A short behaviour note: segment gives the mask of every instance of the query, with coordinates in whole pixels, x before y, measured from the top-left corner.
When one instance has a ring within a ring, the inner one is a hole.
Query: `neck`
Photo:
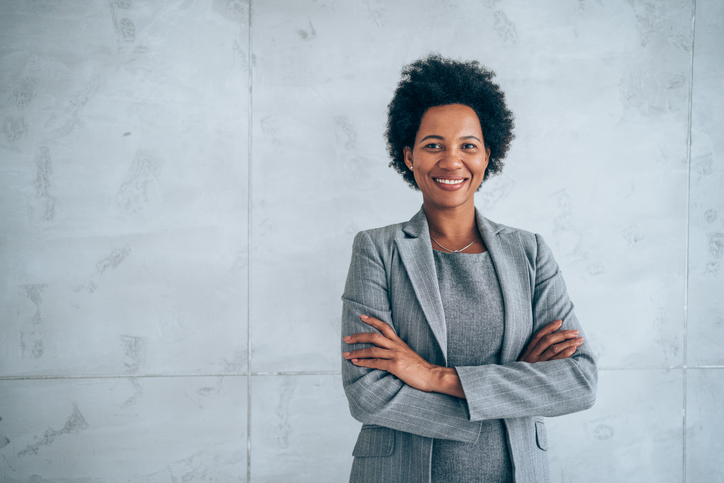
[[[471,237],[477,237],[478,233],[474,205],[464,206],[449,210],[441,210],[427,205],[423,202],[423,208],[427,218],[429,228],[433,237],[437,239],[441,238],[452,241],[470,241]]]

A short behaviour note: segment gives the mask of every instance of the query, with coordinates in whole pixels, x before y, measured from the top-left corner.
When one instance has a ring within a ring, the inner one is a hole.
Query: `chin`
[[[467,197],[462,199],[441,199],[439,198],[430,200],[430,204],[438,207],[444,209],[451,209],[458,208],[467,204],[472,203],[470,198]]]

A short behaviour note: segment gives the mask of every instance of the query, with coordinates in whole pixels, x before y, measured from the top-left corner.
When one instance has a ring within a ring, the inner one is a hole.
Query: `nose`
[[[441,157],[438,163],[438,166],[443,169],[450,170],[456,170],[462,168],[463,164],[462,162],[460,150],[456,147],[452,147],[444,150],[441,154]]]

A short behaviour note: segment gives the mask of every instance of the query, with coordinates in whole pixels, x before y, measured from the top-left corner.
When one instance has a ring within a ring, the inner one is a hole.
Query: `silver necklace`
[[[480,235],[472,242],[468,245],[461,249],[457,250],[451,250],[443,246],[438,242],[430,235],[430,238],[441,248],[446,251],[450,253],[460,253],[462,252],[474,244],[480,237]]]

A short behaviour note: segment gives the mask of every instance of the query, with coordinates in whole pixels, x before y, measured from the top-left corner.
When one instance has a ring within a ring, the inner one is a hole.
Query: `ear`
[[[403,149],[404,157],[404,161],[408,168],[408,169],[412,169],[413,163],[412,154],[412,150],[410,147],[406,146]]]

